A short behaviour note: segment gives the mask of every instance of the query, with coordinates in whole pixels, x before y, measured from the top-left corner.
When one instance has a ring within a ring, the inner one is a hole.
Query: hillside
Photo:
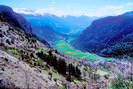
[[[131,13],[133,12],[129,12],[122,15],[116,16],[111,16],[103,18],[96,20],[81,34],[79,38],[72,42],[73,46],[77,48],[78,49],[85,51],[91,52],[104,56],[112,57],[119,56],[129,55],[129,57],[131,53],[132,55],[132,48],[131,50],[132,45],[133,25],[133,15]]]
[[[49,44],[53,45],[53,43],[57,40],[63,40],[68,36],[64,34],[62,33],[68,33],[64,31],[66,30],[67,32],[68,26],[66,26],[60,21],[62,21],[59,17],[52,15],[47,14],[43,16],[38,16],[40,15],[36,16],[32,15],[20,14],[25,17],[28,22],[29,20],[29,22],[32,26],[33,29],[32,30],[33,34],[41,40],[46,40]],[[57,30],[58,29],[60,30]]]
[[[31,34],[32,30],[31,25],[20,15],[14,12],[10,7],[6,6],[6,7],[2,5],[0,5],[0,20],[3,21],[9,21],[7,22],[15,26],[22,28],[26,33]]]

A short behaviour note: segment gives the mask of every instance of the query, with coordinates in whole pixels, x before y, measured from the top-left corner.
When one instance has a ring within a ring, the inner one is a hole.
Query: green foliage
[[[122,43],[124,42],[120,43],[119,43],[108,48],[105,48],[105,49],[101,51],[101,54],[106,57],[113,57],[126,56],[124,55],[131,56],[132,58],[133,54],[133,43],[132,42]]]
[[[133,89],[133,81],[126,79],[125,79],[120,76],[119,77],[114,79],[112,84],[112,88],[115,89]]]
[[[66,86],[61,86],[57,89],[67,89]]]
[[[72,75],[77,78],[80,79],[81,75],[80,77],[81,73],[78,67],[73,65],[74,64],[70,64],[69,63],[68,68],[69,75]]]
[[[59,52],[66,54],[64,55],[68,55],[76,58],[85,59],[87,59],[92,61],[96,61],[101,59],[110,60],[114,60],[111,58],[105,58],[92,54],[87,52],[83,52],[76,49],[71,46],[70,44],[63,40],[58,40],[60,41],[56,41],[55,44],[55,48],[59,50],[57,51],[61,51]]]
[[[8,53],[13,56],[19,59],[21,56],[18,52],[18,50],[14,48],[10,49],[8,49],[7,52]]]
[[[38,41],[36,39],[32,37],[31,40],[32,43],[36,43]]]
[[[57,60],[57,57],[52,54],[52,51],[49,51],[49,55],[48,55],[44,53],[42,52],[44,51],[41,51],[37,53],[37,56],[43,60],[49,65],[55,67],[53,68],[59,72],[57,73],[59,73],[65,76],[70,80],[71,80],[71,76],[72,76],[78,79],[81,79],[81,74],[80,69],[76,66],[72,65],[74,64],[70,64],[68,65],[64,59],[58,58]]]

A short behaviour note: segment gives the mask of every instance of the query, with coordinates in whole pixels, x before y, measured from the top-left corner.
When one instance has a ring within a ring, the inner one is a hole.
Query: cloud
[[[123,5],[106,5],[102,7],[97,9],[98,10],[93,10],[92,13],[89,14],[89,11],[88,14],[88,15],[93,16],[109,16],[113,15],[111,16],[118,15],[119,15],[129,11],[133,11],[133,3],[129,2],[130,3],[127,3]]]
[[[93,9],[89,8],[91,9],[87,9],[77,10],[79,11],[72,9],[68,11],[66,9],[66,11],[61,9],[55,8],[57,7],[53,7],[51,6],[50,8],[46,8],[34,10],[30,10],[25,8],[16,8],[13,10],[19,13],[29,14],[36,15],[44,15],[48,13],[49,14],[53,14],[59,16],[71,15],[76,16],[84,15],[91,16],[108,16],[119,15],[126,12],[131,11],[133,10],[133,2],[129,2],[123,5],[106,5],[102,7],[95,9],[91,8]],[[54,1],[53,2],[54,4]]]
[[[113,5],[107,5],[101,8],[99,8],[97,14],[98,12],[100,16],[113,15],[117,15],[121,13],[121,10],[123,10],[123,6],[121,5],[117,6]]]
[[[108,5],[102,8],[107,9],[111,9],[109,10],[120,9],[124,7],[120,5],[118,6],[112,5]]]
[[[49,8],[41,9],[33,10],[29,10],[25,8],[15,8],[14,11],[18,13],[27,14],[35,15],[39,15],[52,14],[59,16],[67,15],[69,14],[56,8],[51,8],[53,7]]]
[[[15,12],[25,14],[34,14],[34,12],[28,9],[24,8],[17,8],[13,9]]]

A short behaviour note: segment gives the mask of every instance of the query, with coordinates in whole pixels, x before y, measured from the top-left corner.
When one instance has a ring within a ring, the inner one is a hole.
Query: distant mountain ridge
[[[120,54],[115,51],[116,53],[114,53],[111,51],[109,52],[109,48],[110,48],[110,50],[114,50],[111,48],[110,47],[115,46],[115,47],[113,47],[114,48],[117,47],[117,49],[122,50],[123,49],[123,50],[125,50],[125,51],[123,51],[123,53],[121,53],[120,55],[125,55],[128,54],[128,49],[130,49],[130,48],[127,48],[126,47],[124,48],[122,47],[122,49],[120,49],[121,46],[123,46],[125,43],[129,43],[129,42],[132,43],[133,42],[133,40],[132,40],[133,38],[132,37],[133,37],[133,12],[128,12],[118,16],[109,16],[109,17],[101,18],[101,19],[96,20],[91,24],[91,26],[88,27],[85,31],[83,31],[83,32],[78,39],[72,42],[73,46],[81,50],[83,50],[83,51],[89,51],[89,52],[97,53],[97,54],[104,55],[105,56],[108,55],[109,56],[110,55],[111,56],[112,55],[113,56],[113,55],[119,55]],[[129,45],[124,45],[128,47]],[[125,54],[125,51],[127,52],[127,53]],[[108,51],[106,49],[108,49]]]
[[[73,34],[78,33],[84,30],[88,25],[89,24],[94,20],[98,18],[96,17],[80,16],[64,16],[60,17],[55,15],[50,14],[38,15],[31,15],[21,14],[33,25],[35,25],[35,23],[44,24],[52,28],[57,32],[63,34]],[[39,22],[34,22],[35,20]]]
[[[37,36],[40,40],[46,40],[49,44],[53,45],[53,43],[57,40],[64,40],[67,36],[67,35],[60,32],[57,32],[55,29],[55,25],[53,23],[54,20],[56,22],[58,18],[56,16],[48,14],[44,16],[39,16],[41,15],[36,16],[32,15],[28,15],[22,14],[22,16],[24,16],[31,24],[33,29],[32,30],[33,34]]]
[[[42,26],[46,25],[54,29],[54,31],[64,34],[65,33],[69,33],[69,28],[68,24],[67,24],[62,20],[60,20],[62,19],[54,15],[48,14],[42,15],[44,16],[40,15],[35,15],[37,16],[33,15],[31,15],[21,14],[34,26],[40,26],[44,25]]]
[[[71,28],[72,29],[73,29],[71,33],[81,33],[87,26],[88,28],[88,24],[89,26],[94,20],[98,19],[98,17],[94,17],[84,16],[65,16],[61,17],[61,18],[72,26],[70,26]]]

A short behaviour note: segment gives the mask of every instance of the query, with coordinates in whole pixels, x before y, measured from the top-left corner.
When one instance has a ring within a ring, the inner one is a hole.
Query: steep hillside
[[[7,22],[15,26],[22,28],[26,33],[31,34],[32,30],[31,25],[20,15],[14,12],[10,7],[6,6],[6,7],[2,5],[0,5],[0,20],[3,21],[9,21]]]
[[[49,89],[49,88],[53,89],[57,89],[57,86],[55,82],[48,79],[47,75],[42,74],[38,71],[32,68],[27,64],[25,62],[21,61],[20,60],[13,57],[8,54],[7,53],[0,50],[0,78],[1,82],[0,83],[0,88],[3,89]]]
[[[73,46],[84,51],[94,52],[95,53],[105,56],[109,55],[111,56],[115,56],[126,55],[133,51],[132,50],[128,48],[131,47],[133,40],[132,42],[133,28],[133,15],[131,13],[133,12],[129,12],[122,15],[116,16],[111,16],[100,19],[97,20],[93,22],[91,26],[90,26],[82,33],[78,39],[73,42],[72,41]],[[108,51],[111,50],[112,50],[112,46],[117,46],[113,48],[118,48],[113,50],[117,50],[118,51],[113,53],[114,52]],[[109,48],[107,52],[106,48]],[[117,52],[123,50],[120,54],[120,52]],[[120,49],[118,50],[116,49]],[[126,44],[128,45],[125,45]],[[122,45],[124,46],[121,46]]]
[[[22,14],[31,24],[33,29],[32,30],[33,34],[37,36],[40,40],[45,40],[52,45],[56,40],[63,40],[68,36],[64,34],[63,35],[63,30],[66,34],[68,32],[65,32],[65,29],[69,29],[67,27],[69,26],[64,26],[62,22],[58,22],[62,20],[57,17],[56,16],[47,14],[43,16],[39,16],[29,15]]]
[[[60,40],[65,40],[68,36],[67,35],[58,33],[54,31],[52,27],[47,26],[43,25],[45,26],[33,26],[33,28],[32,32],[38,39],[42,41],[45,40],[52,46],[53,46],[55,41]]]

